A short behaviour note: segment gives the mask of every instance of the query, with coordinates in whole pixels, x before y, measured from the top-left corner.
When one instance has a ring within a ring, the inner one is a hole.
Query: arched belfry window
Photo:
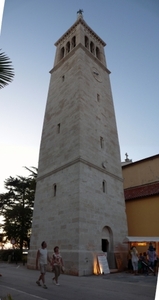
[[[54,197],[56,197],[57,187],[57,185],[55,183],[53,186],[53,193]]]
[[[85,46],[88,50],[89,48],[89,40],[87,36],[85,36]]]
[[[100,51],[98,47],[96,47],[96,56],[100,61]]]
[[[94,44],[91,40],[90,47],[91,54],[92,52],[94,55]]]
[[[61,60],[64,56],[64,51],[65,53],[64,47],[61,48],[61,53],[60,58]]]
[[[70,51],[70,42],[68,41],[66,45],[66,53],[69,53]]]
[[[72,39],[72,47],[73,49],[76,45],[76,37],[75,35]]]

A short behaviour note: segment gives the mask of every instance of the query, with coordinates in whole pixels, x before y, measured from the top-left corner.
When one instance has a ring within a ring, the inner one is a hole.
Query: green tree
[[[30,175],[27,177],[18,176],[14,178],[10,176],[9,178],[5,180],[4,184],[7,191],[6,193],[0,194],[0,214],[4,217],[4,221],[2,225],[3,230],[7,240],[15,239],[17,245],[22,249],[23,245],[25,244],[29,245],[31,230],[32,221],[32,217],[34,202],[35,191],[36,185],[37,169],[32,167],[33,169],[25,168],[30,171]]]
[[[13,79],[14,75],[14,68],[12,67],[12,63],[8,56],[3,52],[2,53],[0,48],[0,89],[4,87],[10,83]]]

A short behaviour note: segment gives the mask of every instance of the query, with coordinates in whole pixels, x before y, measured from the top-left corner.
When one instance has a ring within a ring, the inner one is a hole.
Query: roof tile
[[[149,196],[154,195],[159,195],[159,182],[157,182],[155,183],[149,184],[141,186],[129,188],[124,190],[125,200],[135,199]]]

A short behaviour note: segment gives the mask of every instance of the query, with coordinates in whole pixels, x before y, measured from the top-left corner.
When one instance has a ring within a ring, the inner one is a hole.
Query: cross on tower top
[[[78,19],[79,18],[83,18],[83,10],[81,9],[80,8],[77,12]]]

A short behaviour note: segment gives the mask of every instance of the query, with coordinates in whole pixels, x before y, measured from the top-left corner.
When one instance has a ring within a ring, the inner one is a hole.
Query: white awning
[[[159,242],[159,237],[147,237],[133,236],[127,236],[124,240],[123,242],[125,243],[132,242]]]

